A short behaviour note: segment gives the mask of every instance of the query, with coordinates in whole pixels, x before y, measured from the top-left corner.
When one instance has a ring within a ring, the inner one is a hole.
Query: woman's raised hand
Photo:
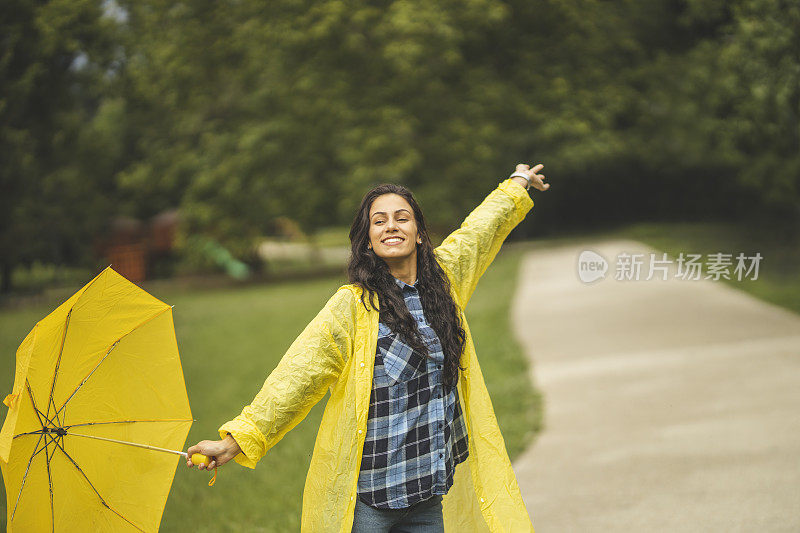
[[[234,439],[232,435],[228,434],[225,439],[216,441],[205,440],[187,449],[187,465],[190,469],[193,465],[191,461],[191,456],[196,453],[206,455],[211,459],[210,464],[204,465],[197,465],[200,470],[205,469],[210,470],[218,466],[222,466],[241,452],[239,445]]]
[[[546,190],[550,187],[550,183],[544,183],[543,180],[547,178],[542,174],[536,173],[543,168],[544,164],[537,164],[532,168],[526,164],[518,164],[516,167],[516,172],[523,172],[529,176],[531,180],[531,185],[535,188],[542,191]],[[524,179],[520,178],[518,179],[521,181]]]

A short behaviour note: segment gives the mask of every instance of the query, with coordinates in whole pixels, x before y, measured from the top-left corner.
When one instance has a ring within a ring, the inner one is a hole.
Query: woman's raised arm
[[[500,183],[466,218],[459,229],[450,234],[434,252],[440,264],[449,275],[460,306],[465,308],[480,278],[494,259],[504,241],[513,228],[521,222],[533,206],[533,201],[525,187],[510,177]],[[541,190],[549,189],[549,184],[544,184],[531,169],[532,183]],[[518,165],[517,170],[522,166],[528,169],[527,165]]]

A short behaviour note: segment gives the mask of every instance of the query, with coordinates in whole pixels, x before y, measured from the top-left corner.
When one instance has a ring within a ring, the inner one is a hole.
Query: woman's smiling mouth
[[[388,237],[381,242],[385,244],[386,245],[391,246],[396,245],[404,241],[404,239],[400,237]]]

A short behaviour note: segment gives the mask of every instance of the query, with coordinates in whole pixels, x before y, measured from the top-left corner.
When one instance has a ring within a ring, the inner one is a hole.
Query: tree
[[[0,24],[2,43],[0,60],[0,175],[0,269],[2,276],[1,292],[10,291],[14,266],[38,260],[75,263],[85,260],[91,240],[87,237],[97,231],[104,218],[103,190],[110,182],[111,174],[100,175],[93,164],[104,159],[102,147],[93,144],[92,119],[100,99],[102,81],[113,50],[110,38],[111,21],[104,17],[101,2],[84,0],[54,0],[49,2],[9,1],[3,3]]]

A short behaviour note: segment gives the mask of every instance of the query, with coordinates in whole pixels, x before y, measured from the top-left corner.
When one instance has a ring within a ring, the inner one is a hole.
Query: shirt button
[[[360,428],[358,431],[358,434],[362,434],[363,432]]]
[[[481,503],[483,503],[485,501],[483,497],[480,498]]]
[[[360,362],[360,367],[364,367],[365,365],[366,364],[362,362],[361,364]]]
[[[443,368],[441,367],[443,366],[439,365],[436,367],[440,370]]]
[[[440,458],[443,458],[443,454],[441,452],[439,455]]]

